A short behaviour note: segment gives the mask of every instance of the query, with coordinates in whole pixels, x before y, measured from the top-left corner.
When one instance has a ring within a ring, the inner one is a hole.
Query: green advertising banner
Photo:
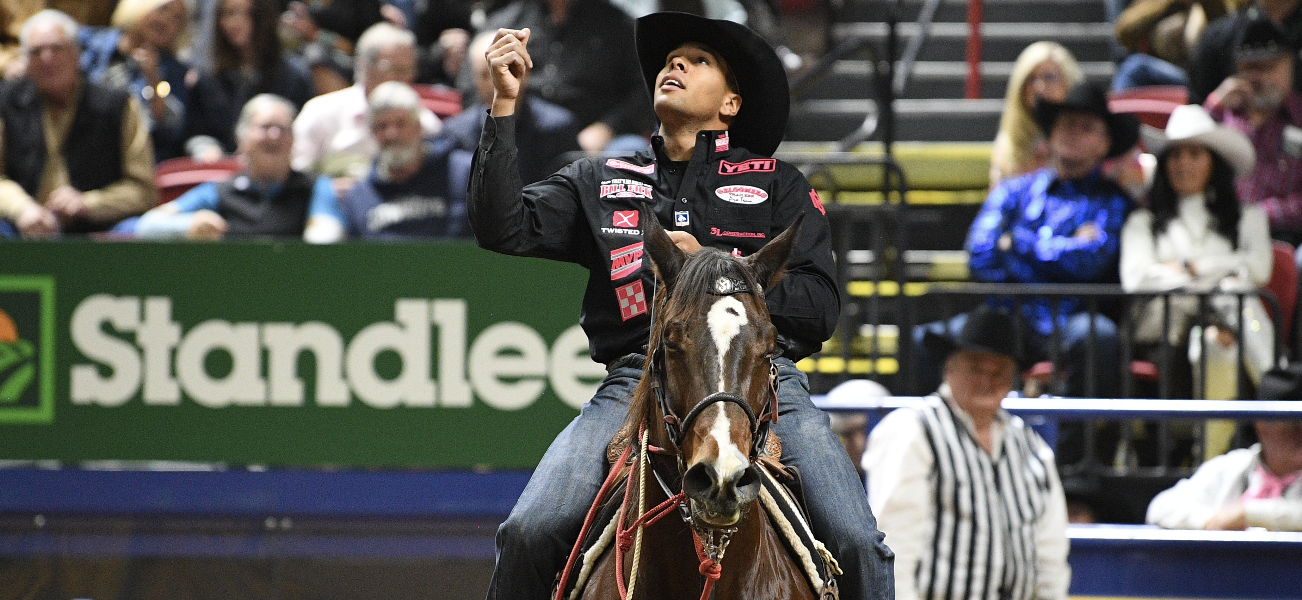
[[[586,273],[574,265],[496,255],[468,243],[313,245],[269,242],[202,244],[60,242],[0,242],[0,459],[111,460],[163,460],[320,467],[517,468],[533,466],[554,437],[595,389],[605,370],[587,357],[587,340],[576,323]]]

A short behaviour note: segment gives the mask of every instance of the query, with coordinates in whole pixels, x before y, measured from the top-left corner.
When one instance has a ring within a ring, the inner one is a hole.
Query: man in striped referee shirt
[[[1042,600],[1066,598],[1069,585],[1066,503],[1051,449],[1025,422],[1001,409],[1001,400],[1009,394],[1022,359],[1010,315],[982,308],[973,314],[955,339],[929,333],[924,340],[933,356],[945,356],[943,384],[921,407],[900,409],[886,416],[872,432],[863,459],[870,504],[889,545],[895,552],[896,600]]]

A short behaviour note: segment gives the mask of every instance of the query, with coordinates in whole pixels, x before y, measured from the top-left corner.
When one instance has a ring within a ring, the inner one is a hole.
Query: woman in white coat
[[[1146,146],[1158,159],[1147,208],[1133,211],[1122,230],[1120,282],[1126,291],[1165,291],[1179,288],[1233,292],[1258,288],[1269,282],[1273,261],[1267,216],[1256,205],[1240,205],[1234,187],[1235,179],[1253,171],[1256,153],[1247,137],[1214,122],[1201,106],[1189,105],[1174,109],[1164,131],[1145,126],[1142,133]],[[1212,298],[1208,327],[1199,327],[1197,301],[1195,297],[1172,297],[1168,343],[1180,351],[1175,356],[1189,355],[1194,373],[1180,368],[1186,374],[1167,372],[1179,397],[1237,398],[1238,330],[1238,297],[1228,294]],[[1247,371],[1254,382],[1271,367],[1274,359],[1274,328],[1259,299],[1246,296],[1243,311]],[[1135,342],[1161,344],[1162,306],[1160,297],[1143,306],[1136,319]],[[1196,376],[1199,354],[1206,350],[1208,370],[1205,386],[1190,387],[1203,379]]]

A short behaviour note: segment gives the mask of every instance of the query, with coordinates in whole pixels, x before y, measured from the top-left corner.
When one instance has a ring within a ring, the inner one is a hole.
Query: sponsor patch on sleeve
[[[640,173],[646,175],[652,175],[655,171],[655,163],[643,166],[636,165],[620,159],[611,158],[606,161],[606,166],[619,169]]]
[[[816,190],[811,189],[809,193],[812,202],[815,207],[819,210],[821,214],[826,215],[826,211]]]
[[[617,210],[612,212],[610,226],[604,226],[600,228],[601,233],[605,234],[641,236],[641,231],[639,228],[639,214],[638,210]]]
[[[626,321],[638,316],[647,312],[647,302],[642,281],[640,279],[615,289],[618,305],[620,309],[622,320]]]
[[[643,242],[633,244],[611,251],[611,281],[618,280],[638,272],[642,266]]]
[[[651,199],[653,191],[650,185],[636,180],[620,178],[605,180],[600,183],[599,192],[600,197],[604,199]]]
[[[768,193],[758,187],[741,185],[732,185],[720,187],[715,190],[716,195],[721,199],[727,202],[738,204],[749,205],[760,204],[768,199]]]
[[[777,160],[769,158],[747,160],[739,163],[734,163],[724,160],[720,161],[718,173],[721,175],[736,175],[744,173],[763,172],[775,172]]]

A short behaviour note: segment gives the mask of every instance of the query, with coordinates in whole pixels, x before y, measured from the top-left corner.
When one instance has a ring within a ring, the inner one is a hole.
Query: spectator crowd
[[[271,0],[0,1],[0,237],[40,238],[95,232],[142,238],[296,237],[315,244],[354,239],[422,239],[470,237],[466,195],[474,156],[494,93],[485,54],[498,28],[527,31],[532,67],[523,79],[514,124],[520,179],[526,184],[548,178],[570,151],[629,153],[648,148],[654,117],[633,44],[633,21],[663,3],[598,0],[499,0],[489,3],[340,0],[320,4]],[[1068,49],[1048,40],[1029,45],[1014,64],[990,164],[990,191],[966,238],[971,277],[979,282],[1027,284],[1112,283],[1129,292],[1213,291],[1210,310],[1193,300],[1137,306],[1132,341],[1141,354],[1182,356],[1168,376],[1177,397],[1299,399],[1302,374],[1277,369],[1275,322],[1260,301],[1236,297],[1271,280],[1276,244],[1302,245],[1302,0],[1132,0],[1114,23],[1123,56],[1112,81],[1113,93],[1156,85],[1183,86],[1189,98],[1157,129],[1110,108],[1107,88],[1088,81]],[[869,499],[896,557],[896,586],[901,598],[952,596],[955,574],[1001,573],[1014,597],[1063,597],[1071,577],[1066,558],[1067,495],[1054,463],[1064,463],[1032,429],[999,406],[1034,359],[1062,357],[1066,396],[1116,397],[1122,338],[1114,315],[1086,309],[1080,299],[1033,298],[1014,304],[992,299],[975,311],[919,326],[912,333],[916,393],[934,393],[923,407],[890,415],[864,440],[861,423],[844,426],[847,446],[861,452]],[[1302,529],[1302,425],[1260,421],[1253,427],[1261,443],[1220,456],[1153,502],[1147,520],[1166,527]],[[165,164],[214,165],[235,164],[229,180],[201,184],[161,204],[154,171]],[[773,18],[758,2],[712,2],[704,8],[716,16],[753,14],[758,29]],[[985,557],[957,553],[959,535],[967,543],[1007,545]],[[1064,430],[1060,450],[1078,452],[1080,431]],[[1207,431],[1208,444],[1228,451],[1226,432]],[[1240,389],[1239,364],[1246,368],[1248,389]]]
[[[657,9],[653,4],[600,0],[392,1],[186,0],[0,1],[0,8],[0,236],[34,238],[90,233],[127,237],[300,236],[315,243],[350,238],[425,238],[470,236],[465,216],[465,191],[474,150],[492,94],[483,53],[499,27],[531,30],[534,65],[519,116],[519,135],[528,142],[518,164],[525,184],[555,172],[567,152],[631,152],[648,148],[654,120],[632,48],[633,18]],[[155,188],[155,173],[239,165],[229,182],[204,184],[175,199]],[[775,40],[780,34],[768,2],[709,2],[700,10],[743,22],[751,15]]]

